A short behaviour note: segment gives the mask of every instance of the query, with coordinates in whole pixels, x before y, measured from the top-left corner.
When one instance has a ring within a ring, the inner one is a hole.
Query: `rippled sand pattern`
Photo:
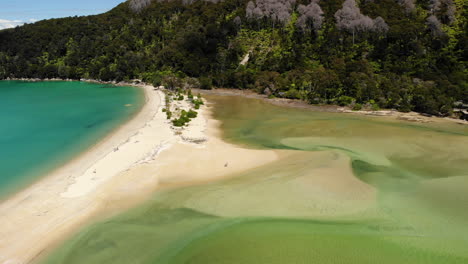
[[[191,263],[198,264],[243,263],[318,263],[323,264],[360,263],[394,263],[423,264],[468,263],[468,166],[468,129],[464,126],[442,121],[428,124],[418,124],[389,119],[340,114],[320,113],[274,106],[258,100],[234,97],[214,97],[210,100],[215,102],[215,118],[223,121],[222,129],[226,140],[252,148],[278,149],[279,161],[247,171],[226,180],[160,192],[149,202],[124,214],[87,228],[52,255],[46,263]]]

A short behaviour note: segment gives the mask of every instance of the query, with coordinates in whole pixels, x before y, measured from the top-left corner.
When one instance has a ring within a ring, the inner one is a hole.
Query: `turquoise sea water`
[[[0,199],[24,186],[63,164],[93,145],[114,129],[126,121],[140,109],[144,102],[144,94],[137,88],[77,82],[38,82],[0,81]]]

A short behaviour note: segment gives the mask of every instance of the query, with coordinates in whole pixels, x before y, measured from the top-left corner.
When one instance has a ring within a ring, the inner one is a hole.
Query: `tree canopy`
[[[0,32],[0,80],[10,77],[41,78],[87,78],[118,81],[138,78],[158,84],[176,79],[197,78],[207,87],[215,86],[242,89],[251,89],[274,96],[303,99],[313,103],[348,103],[408,111],[412,110],[439,115],[449,115],[454,101],[468,102],[468,72],[467,68],[468,26],[467,2],[463,0],[311,0],[130,0],[101,15],[45,20]]]

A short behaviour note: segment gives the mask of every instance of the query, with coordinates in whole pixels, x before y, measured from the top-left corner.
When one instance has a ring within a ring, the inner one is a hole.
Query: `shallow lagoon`
[[[444,121],[427,124],[412,123],[386,118],[367,117],[348,114],[320,113],[274,106],[259,100],[236,97],[212,97],[215,118],[223,121],[222,128],[226,140],[252,148],[277,149],[281,158],[277,162],[244,172],[229,179],[202,185],[186,187],[157,193],[149,202],[124,214],[86,228],[53,254],[46,262],[53,263],[319,263],[468,263],[468,229],[468,127]]]

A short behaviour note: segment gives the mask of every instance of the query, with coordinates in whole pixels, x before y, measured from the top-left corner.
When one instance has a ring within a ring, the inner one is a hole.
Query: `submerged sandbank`
[[[459,236],[467,231],[457,223],[446,232],[451,238],[445,237],[435,229],[441,226],[444,214],[432,211],[425,199],[434,199],[440,208],[452,205],[452,219],[464,220],[466,216],[458,212],[463,205],[453,205],[451,201],[440,200],[447,193],[443,190],[465,180],[467,153],[456,143],[465,143],[467,130],[455,124],[414,126],[394,120],[367,117],[355,118],[343,114],[323,115],[303,110],[290,110],[267,106],[259,102],[242,98],[219,98],[213,116],[225,122],[214,121],[206,107],[188,129],[176,135],[160,111],[155,116],[172,132],[165,151],[153,152],[135,165],[113,177],[110,173],[97,186],[85,171],[75,180],[59,179],[61,186],[49,200],[39,196],[35,201],[23,201],[52,211],[41,211],[43,219],[30,214],[28,207],[16,217],[37,218],[24,226],[30,230],[18,234],[29,235],[37,224],[42,228],[30,239],[22,239],[15,232],[20,229],[10,224],[10,237],[17,252],[9,255],[21,261],[24,254],[31,259],[44,256],[97,212],[105,217],[152,197],[148,203],[124,214],[87,227],[50,257],[51,263],[137,263],[150,260],[159,263],[184,263],[189,259],[197,263],[218,263],[223,260],[239,263],[266,263],[315,260],[325,263],[363,263],[368,247],[379,254],[372,255],[374,262],[395,263],[407,257],[419,264],[423,258],[439,263],[441,258],[450,263],[467,258],[466,253],[453,245],[465,245]],[[179,187],[226,177],[237,176],[230,179],[183,188],[168,188],[151,195],[157,187]],[[334,258],[337,247],[351,248],[344,255],[351,259]],[[220,139],[220,132],[230,142],[264,150],[245,149],[226,143]],[[190,136],[197,138],[204,134],[208,140],[202,144],[190,143]],[[107,158],[118,157],[118,152],[109,147]],[[127,138],[117,143],[133,144],[137,141]],[[314,248],[319,249],[317,255],[300,255],[309,252]],[[454,194],[463,197],[464,188],[460,187]],[[455,153],[457,159],[447,159],[448,152]],[[99,169],[106,163],[94,162]],[[442,189],[436,189],[437,183],[443,183]],[[440,241],[449,246],[439,248]],[[128,153],[133,153],[131,146],[127,146]],[[149,95],[161,93],[148,90]],[[255,239],[256,235],[266,239]]]
[[[150,263],[166,264],[187,263],[213,264],[226,263],[261,264],[288,263],[368,263],[455,264],[467,262],[467,236],[466,189],[468,152],[462,147],[468,143],[468,128],[449,122],[423,124],[402,122],[393,118],[369,117],[336,113],[317,113],[312,111],[274,106],[263,101],[238,97],[207,97],[215,105],[214,118],[220,120],[224,140],[248,147],[276,151],[278,159],[265,165],[233,174],[230,178],[197,185],[182,186],[173,180],[208,170],[192,167],[166,170],[170,177],[161,179],[160,183],[178,187],[158,191],[144,204],[124,213],[86,227],[66,242],[44,262],[50,264]],[[154,170],[163,169],[179,157],[169,154],[170,150],[160,155],[160,166],[153,165]],[[222,172],[223,166],[221,162],[207,160],[199,165],[214,164]],[[188,157],[197,159],[198,151]]]

